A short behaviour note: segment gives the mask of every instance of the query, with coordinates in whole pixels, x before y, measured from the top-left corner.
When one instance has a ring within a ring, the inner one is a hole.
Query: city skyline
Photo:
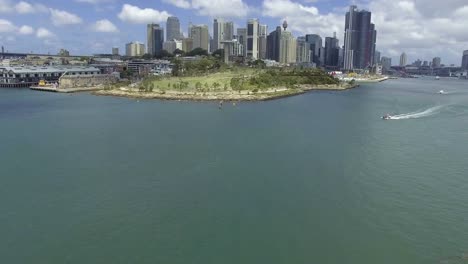
[[[308,34],[318,34],[324,39],[336,32],[341,46],[344,42],[345,14],[350,5],[356,1],[311,1],[265,0],[258,2],[237,0],[233,1],[221,1],[216,5],[210,5],[208,1],[165,0],[161,1],[133,1],[130,5],[127,1],[113,0],[77,0],[66,3],[57,0],[28,2],[24,1],[0,0],[0,43],[9,51],[48,53],[55,53],[62,48],[66,48],[73,54],[109,53],[110,47],[118,47],[123,51],[125,43],[135,41],[146,42],[145,24],[153,22],[159,24],[166,29],[166,20],[170,15],[177,16],[180,20],[182,34],[188,36],[188,23],[208,25],[210,36],[213,36],[212,22],[214,18],[221,18],[227,21],[233,21],[235,29],[246,27],[247,19],[258,18],[259,24],[268,25],[268,34],[286,19],[289,24],[289,29],[296,38]],[[437,14],[431,14],[425,4],[420,0],[397,1],[383,5],[383,0],[375,0],[358,3],[358,8],[372,11],[372,21],[377,27],[378,33],[377,49],[384,55],[398,61],[402,52],[406,52],[409,62],[417,59],[430,60],[435,57],[441,57],[443,64],[461,65],[460,55],[468,48],[468,40],[463,32],[463,26],[468,18],[468,5],[462,1],[454,1],[448,6],[432,1],[438,8]]]

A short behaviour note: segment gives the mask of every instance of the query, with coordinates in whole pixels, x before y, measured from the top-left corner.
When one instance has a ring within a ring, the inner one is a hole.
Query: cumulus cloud
[[[189,1],[185,0],[163,0],[163,2],[168,3],[180,8],[187,9],[191,7],[191,3]]]
[[[214,17],[243,17],[247,16],[249,8],[242,0],[192,0],[192,8],[198,10],[199,15]]]
[[[56,26],[78,24],[82,23],[82,19],[78,16],[74,14],[70,13],[66,11],[54,9],[50,8],[51,17],[52,23]]]
[[[115,33],[119,31],[117,27],[110,21],[106,19],[102,19],[104,20],[99,20],[95,22],[92,26],[92,29],[97,32],[111,33]]]
[[[18,29],[18,33],[22,35],[29,35],[34,33],[34,29],[30,26],[24,25],[22,26]]]
[[[0,0],[0,13],[6,13],[11,12],[13,8],[11,7],[13,6],[11,2],[8,0]]]
[[[12,32],[16,30],[16,27],[11,21],[3,19],[0,19],[0,33]]]
[[[37,37],[43,39],[47,39],[55,37],[55,36],[56,35],[47,29],[42,27],[37,30],[36,35]]]
[[[75,0],[75,2],[84,3],[95,4],[99,4],[104,3],[113,2],[113,0]]]
[[[144,24],[153,22],[157,23],[166,21],[170,14],[167,12],[149,8],[142,8],[128,4],[124,4],[121,11],[118,16],[122,21],[137,24]]]

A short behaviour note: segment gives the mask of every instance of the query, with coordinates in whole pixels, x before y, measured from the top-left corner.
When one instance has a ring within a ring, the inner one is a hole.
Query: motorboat
[[[435,80],[440,80],[440,78],[441,77],[437,76],[436,75]]]
[[[387,114],[386,113],[383,117],[382,115],[382,119],[385,120],[390,120],[391,119],[391,115]]]
[[[444,90],[440,90],[439,93],[440,94],[445,94],[445,91]]]

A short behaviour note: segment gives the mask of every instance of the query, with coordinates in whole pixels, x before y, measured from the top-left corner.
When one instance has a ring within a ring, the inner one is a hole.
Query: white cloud
[[[82,23],[82,19],[78,16],[74,14],[70,13],[66,11],[54,9],[51,8],[50,10],[52,23],[56,26],[78,24]]]
[[[43,28],[42,27],[37,30],[36,35],[38,38],[45,39],[51,38],[55,37],[55,34],[48,30],[49,29]]]
[[[24,25],[22,26],[18,29],[18,33],[22,35],[29,35],[34,33],[34,29],[30,26]]]
[[[33,4],[23,1],[21,1],[14,6],[15,11],[20,14],[26,14],[42,12],[48,12],[48,11],[47,7],[41,4]]]
[[[187,9],[191,7],[191,3],[189,1],[185,0],[163,0],[163,2],[168,3],[180,8]]]
[[[12,5],[13,7],[12,3],[8,0],[0,0],[0,13],[7,13],[12,11]]]
[[[192,0],[192,8],[198,10],[199,15],[205,16],[216,17],[246,17],[249,11],[249,7],[241,0]]]
[[[16,26],[11,22],[7,20],[3,19],[0,19],[0,33],[12,32],[16,30]]]
[[[93,30],[97,32],[114,33],[119,32],[118,28],[110,21],[106,19],[104,19],[95,22],[92,27]]]
[[[114,1],[112,0],[75,0],[75,2],[82,3],[97,4],[112,2]]]
[[[165,11],[159,11],[154,9],[148,8],[139,8],[139,7],[127,4],[124,4],[121,11],[118,16],[122,21],[137,24],[144,24],[153,22],[157,23],[166,21],[170,14]]]

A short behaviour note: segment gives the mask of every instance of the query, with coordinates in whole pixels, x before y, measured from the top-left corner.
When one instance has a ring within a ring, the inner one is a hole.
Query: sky
[[[146,42],[146,24],[153,22],[165,25],[167,17],[171,15],[179,17],[182,31],[186,36],[189,21],[195,24],[208,24],[211,32],[213,18],[223,18],[234,22],[236,27],[245,27],[247,18],[258,18],[261,24],[267,24],[270,31],[287,19],[291,31],[297,36],[308,34],[318,34],[323,37],[332,36],[335,31],[342,45],[345,18],[345,14],[350,4],[355,4],[360,9],[372,11],[372,21],[376,24],[377,34],[377,48],[383,56],[391,57],[394,65],[398,64],[400,53],[405,52],[408,56],[408,63],[418,59],[431,61],[433,57],[442,57],[442,63],[460,65],[463,50],[468,50],[468,0],[273,0],[23,0],[0,0],[0,44],[9,52],[57,53],[62,47],[77,55],[87,55],[99,53],[111,53],[111,48],[117,46],[123,53],[125,44],[132,41]]]

